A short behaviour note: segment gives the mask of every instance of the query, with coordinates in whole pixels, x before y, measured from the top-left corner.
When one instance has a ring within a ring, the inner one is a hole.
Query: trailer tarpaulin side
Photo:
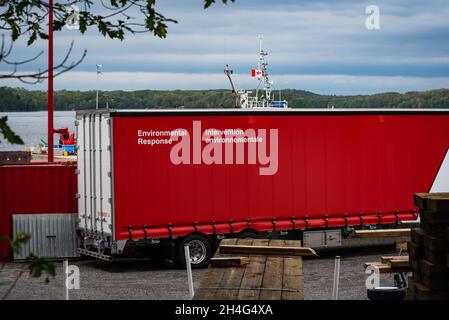
[[[449,146],[449,112],[442,110],[362,110],[303,111],[291,109],[283,111],[200,110],[168,111],[111,111],[111,125],[103,128],[102,137],[111,134],[110,145],[112,173],[102,189],[110,192],[113,239],[118,240],[132,238],[182,236],[196,231],[208,234],[236,232],[249,228],[260,230],[339,227],[372,224],[392,224],[418,217],[413,202],[413,193],[430,191]],[[92,168],[96,163],[90,162],[81,172],[100,174]],[[87,124],[86,117],[92,117],[93,113],[80,113],[77,118]]]

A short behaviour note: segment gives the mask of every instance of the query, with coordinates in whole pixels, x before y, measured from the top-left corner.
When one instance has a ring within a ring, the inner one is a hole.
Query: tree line
[[[306,91],[290,89],[282,91],[282,98],[287,100],[290,108],[326,108],[330,107],[339,108],[449,108],[449,89],[410,92],[404,93],[385,93],[370,95],[342,96],[330,95],[321,95]],[[235,100],[229,90],[183,90],[163,91],[153,90],[119,91],[100,91],[99,96],[99,104],[100,108],[110,107],[116,109],[182,108],[233,108]],[[0,87],[0,111],[38,111],[47,109],[47,92],[20,88]],[[96,103],[96,91],[77,91],[61,90],[55,92],[55,110],[64,110],[95,109]]]

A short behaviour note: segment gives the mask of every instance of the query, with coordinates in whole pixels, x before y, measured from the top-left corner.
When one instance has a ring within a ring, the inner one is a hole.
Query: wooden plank
[[[447,232],[449,225],[447,224],[431,224],[425,223],[421,220],[420,226],[425,232],[425,233],[441,239],[446,239],[447,237]]]
[[[424,247],[428,249],[433,251],[448,252],[449,246],[449,240],[448,242],[446,238],[441,239],[441,238],[434,237],[429,235],[425,235],[424,238]]]
[[[448,292],[448,286],[447,277],[442,277],[428,276],[424,274],[421,274],[421,280],[424,285],[432,291],[441,291]]]
[[[284,265],[284,260],[282,256],[268,256],[266,259],[260,295],[259,300],[280,300],[282,297],[282,285]],[[270,240],[268,247],[269,246],[279,246],[285,243],[281,240]],[[269,290],[262,290],[267,289]]]
[[[250,257],[250,263],[246,266],[243,278],[242,277],[241,288],[238,293],[237,300],[258,300],[260,296],[260,288],[262,284],[264,269],[265,268],[266,256],[260,255],[254,255]],[[259,246],[265,246],[269,244],[269,240],[265,239],[256,239],[252,244]],[[248,288],[254,288],[253,290],[249,290]]]
[[[394,268],[390,265],[392,264],[386,264],[379,262],[368,262],[364,264],[365,269],[366,268],[369,266],[373,266],[378,268],[379,269],[379,273],[395,273],[406,272],[410,272],[412,271],[411,267],[396,267]]]
[[[417,300],[448,300],[449,298],[449,292],[432,291],[420,282],[415,282],[415,296]]]
[[[445,258],[444,252],[442,252],[430,250],[428,248],[424,248],[424,258],[430,262],[434,264],[444,264],[446,259]]]
[[[240,285],[244,274],[245,268],[237,267],[233,267],[229,268],[220,268],[225,270],[223,277],[218,287],[215,291],[214,299],[221,300],[235,300],[238,295]]]
[[[233,238],[225,238],[220,241],[220,245],[233,245],[237,244],[237,241],[241,239]]]
[[[226,269],[209,267],[209,268],[204,275],[202,279],[199,287],[196,291],[193,300],[211,300],[216,298],[217,289],[209,289],[214,288],[219,286],[225,274]],[[231,245],[237,243],[237,239],[224,239],[225,242]],[[218,251],[215,255],[216,256],[218,255]]]
[[[303,299],[303,290],[302,261],[301,256],[266,256],[261,254],[235,257],[228,253],[223,253],[219,249],[214,256],[213,260],[219,264],[223,261],[241,262],[245,260],[250,262],[248,264],[236,267],[215,267],[213,262],[203,277],[200,287],[197,291],[194,298],[195,300],[202,299],[243,300],[276,299]],[[250,246],[275,248],[286,246],[300,248],[300,241],[292,241],[287,243],[283,240],[274,240],[232,239],[226,239],[220,244],[226,246]]]
[[[421,259],[424,257],[424,249],[423,247],[418,245],[411,241],[407,243],[407,251],[409,255],[409,256],[412,260],[416,260]]]
[[[428,224],[443,224],[448,225],[449,223],[449,212],[433,212],[423,211],[425,212],[421,212],[420,217],[421,217],[421,221]]]
[[[224,273],[224,269],[219,270],[218,272],[214,269],[208,269],[203,276],[199,288],[195,292],[193,300],[202,300],[215,299],[214,296],[216,290],[208,289],[211,287],[216,287],[219,285]]]
[[[393,273],[396,269],[401,268],[405,268],[410,267],[410,263],[408,259],[392,259],[394,260],[390,260],[389,264],[391,265]]]
[[[396,241],[395,243],[395,247],[396,251],[407,251],[407,241]]]
[[[281,255],[304,256],[317,256],[316,252],[313,249],[304,247],[297,247],[267,246],[261,246],[229,245],[222,245],[219,247],[220,253],[226,254],[238,254],[261,255]]]
[[[377,268],[379,269],[379,273],[391,273],[391,266],[390,264],[386,264],[379,262],[366,262],[364,265],[365,268],[369,267],[367,266],[372,266]]]
[[[424,259],[420,259],[422,260],[419,260],[419,269],[421,273],[427,276],[432,277],[432,276],[445,277],[449,276],[449,271],[446,265],[440,264],[434,264]]]
[[[409,261],[409,257],[405,255],[403,256],[385,256],[381,257],[381,262],[386,264],[390,262],[392,260],[406,260],[407,262]]]
[[[437,195],[432,195],[426,198],[425,201],[425,210],[429,212],[449,212],[449,193],[440,193]]]
[[[218,287],[215,291],[215,298],[218,300],[233,300],[237,299],[238,294],[241,283],[245,272],[245,268],[238,267],[240,268],[226,268],[223,276]],[[234,244],[241,243],[246,245],[250,245],[253,243],[253,239],[235,239]],[[225,244],[232,245],[230,242],[225,242]],[[217,270],[217,268],[214,269]]]
[[[303,272],[302,267],[302,258],[298,257],[284,256],[284,266],[282,287],[283,289],[282,296],[282,300],[304,300]],[[290,246],[301,246],[301,242],[293,240],[285,240],[285,245]]]
[[[389,229],[367,230],[356,230],[355,233],[355,237],[358,238],[370,238],[391,237],[406,237],[410,236],[411,232],[411,228],[404,228],[402,229]]]
[[[419,246],[423,246],[423,238],[425,234],[425,232],[423,229],[419,228],[413,228],[411,232],[411,238],[412,242],[413,242]]]
[[[302,258],[300,257],[284,256],[284,260],[285,262],[284,266],[284,270],[289,271],[288,274],[302,276],[303,274],[303,269]],[[295,246],[300,247],[301,245],[301,241],[297,240],[284,240],[286,246],[294,247]]]
[[[228,257],[222,256],[224,257],[213,257],[211,260],[211,266],[215,268],[240,267],[242,267],[248,264],[250,261],[248,257]]]
[[[414,204],[422,210],[437,211],[449,211],[449,193],[445,192],[441,193],[418,193],[414,194]]]

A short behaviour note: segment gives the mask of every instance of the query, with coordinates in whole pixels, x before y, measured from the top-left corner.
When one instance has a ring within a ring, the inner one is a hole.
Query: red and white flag
[[[262,77],[263,75],[263,71],[258,69],[252,69],[251,72],[251,76],[254,77]]]

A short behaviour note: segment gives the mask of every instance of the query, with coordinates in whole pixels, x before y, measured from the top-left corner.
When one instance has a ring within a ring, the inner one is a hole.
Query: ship
[[[232,93],[235,98],[235,107],[244,109],[261,108],[275,108],[280,109],[288,108],[288,102],[285,100],[275,100],[272,90],[273,81],[271,80],[268,68],[268,63],[266,57],[269,53],[262,48],[263,36],[259,35],[258,37],[259,41],[259,60],[257,65],[257,69],[253,68],[251,70],[251,77],[256,78],[259,82],[259,84],[255,91],[254,96],[252,90],[238,90],[236,85],[232,77],[233,71],[227,63],[224,68],[224,72],[228,78],[232,89]],[[258,89],[263,86],[262,90]]]

